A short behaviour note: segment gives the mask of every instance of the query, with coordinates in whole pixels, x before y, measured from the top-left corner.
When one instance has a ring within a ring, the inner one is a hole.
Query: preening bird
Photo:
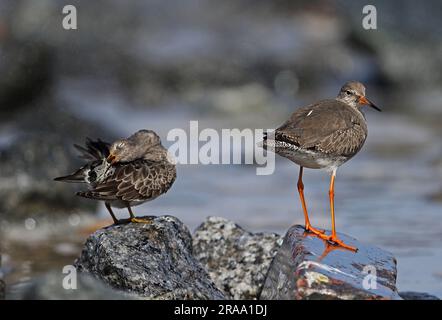
[[[77,196],[104,201],[106,207],[113,219],[115,224],[121,223],[112,211],[112,207],[122,208],[126,207],[130,215],[129,221],[149,223],[149,220],[136,218],[132,211],[131,206],[135,206],[154,199],[168,191],[176,179],[176,168],[167,151],[162,145],[159,137],[153,130],[140,130],[127,138],[118,140],[111,144],[99,140],[93,141],[87,138],[85,146],[74,145],[81,153],[81,157],[89,162],[70,175],[54,178],[58,181],[87,184],[89,190],[77,192]]]

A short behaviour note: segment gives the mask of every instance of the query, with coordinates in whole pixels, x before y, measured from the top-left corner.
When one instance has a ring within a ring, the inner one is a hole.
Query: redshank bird
[[[367,126],[365,117],[361,110],[362,105],[367,105],[379,111],[380,109],[365,97],[365,86],[359,82],[350,81],[343,86],[335,99],[328,99],[297,109],[283,125],[276,129],[272,138],[266,134],[263,143],[264,148],[272,150],[278,154],[291,160],[300,166],[299,175],[297,185],[305,220],[305,229],[323,239],[347,249],[355,251],[358,249],[342,242],[337,236],[335,222],[334,197],[334,185],[337,168],[350,159],[362,148],[367,136]],[[304,185],[302,180],[304,167],[314,169],[326,169],[331,175],[329,190],[329,197],[331,210],[332,230],[331,235],[326,235],[324,231],[313,228],[310,222],[304,195]]]
[[[138,205],[154,199],[168,191],[176,179],[176,167],[169,158],[167,150],[162,146],[160,138],[153,130],[140,130],[127,138],[118,140],[111,145],[100,140],[94,141],[87,139],[85,147],[74,145],[82,154],[83,159],[90,161],[71,175],[55,178],[56,181],[80,183],[86,183],[90,190],[77,192],[77,196],[104,201],[106,207],[113,219],[115,224],[121,223],[114,214],[111,207],[127,208],[130,215],[128,221],[135,222],[149,223],[150,220],[136,218],[132,211],[131,206]]]

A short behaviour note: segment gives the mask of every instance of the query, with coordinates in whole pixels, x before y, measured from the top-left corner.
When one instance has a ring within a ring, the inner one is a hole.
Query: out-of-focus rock
[[[0,100],[0,121],[2,121],[8,116],[22,111],[23,107],[31,107],[30,102],[37,100],[39,97],[50,92],[53,75],[53,51],[46,45],[40,42],[30,39],[23,40],[11,39],[4,41],[0,41],[0,52],[1,56],[0,63]]]
[[[282,104],[279,103],[272,92],[265,87],[257,83],[249,83],[249,84],[227,88],[216,88],[211,90],[199,91],[192,91],[187,95],[186,100],[190,103],[204,110],[206,106],[210,105],[213,112],[230,115],[242,114],[246,112],[251,112],[270,113],[283,108]],[[272,111],[268,111],[269,107]]]
[[[2,279],[0,279],[0,300],[3,300],[5,297],[5,285]]]
[[[406,292],[399,292],[400,297],[405,300],[440,300],[439,298],[433,295],[426,293],[420,292],[408,291]]]
[[[11,293],[8,299],[19,300],[117,300],[136,299],[136,297],[114,289],[107,285],[102,281],[87,274],[78,273],[75,275],[71,273],[63,273],[61,271],[51,271],[29,282],[17,285],[11,289]]]
[[[2,259],[1,252],[0,254],[0,300],[3,300],[5,297],[5,284],[3,280],[3,274],[1,270]]]
[[[132,223],[108,227],[97,231],[89,237],[80,257],[75,264],[79,271],[91,273],[113,287],[131,293],[144,297],[154,299],[223,299],[224,295],[214,284],[205,270],[192,254],[192,238],[186,226],[176,218],[171,216],[154,217],[151,224]]]
[[[67,31],[60,27],[60,13],[62,6],[59,1],[44,1],[15,4],[14,0],[3,0],[10,3],[9,16],[13,36],[21,39],[31,37],[54,49],[56,57],[56,73],[63,77],[82,76],[112,79],[135,105],[174,105],[178,101],[192,102],[186,99],[192,91],[201,96],[208,90],[223,90],[257,83],[269,89],[273,88],[278,74],[282,71],[295,72],[304,83],[301,90],[322,86],[326,82],[332,82],[337,78],[348,79],[369,77],[380,68],[361,50],[356,50],[345,41],[351,27],[345,18],[333,4],[324,4],[311,5],[295,4],[286,9],[267,1],[254,1],[252,7],[249,1],[177,1],[162,1],[156,0],[128,5],[117,2],[108,3],[102,0],[81,3],[81,26],[75,31]],[[102,14],[102,6],[106,5],[106,18]],[[40,28],[40,21],[45,21],[46,28]],[[71,52],[75,52],[74,60]]]
[[[73,145],[74,143],[83,144],[86,137],[108,139],[111,135],[94,123],[79,119],[68,113],[54,107],[52,100],[45,100],[35,104],[32,108],[13,117],[0,131],[2,135],[0,139],[0,160],[2,167],[0,174],[0,196],[3,200],[0,204],[0,218],[13,221],[29,218],[38,218],[50,216],[56,217],[80,211],[93,212],[98,204],[94,201],[88,201],[75,196],[75,191],[82,186],[73,184],[58,183],[52,180],[58,176],[67,174],[71,172],[83,163]]]
[[[227,297],[233,299],[257,299],[264,282],[266,274],[271,262],[277,251],[282,240],[279,235],[271,233],[249,233],[233,222],[219,217],[208,217],[196,230],[193,236],[193,249],[195,257],[199,260],[208,271],[218,288],[222,289]]]
[[[306,234],[302,226],[296,225],[289,229],[280,248],[271,265],[267,275],[260,299],[400,299],[396,289],[396,260],[392,254],[376,247],[363,244],[352,238],[343,234],[338,235],[346,243],[359,248],[356,253],[329,244],[314,235]]]

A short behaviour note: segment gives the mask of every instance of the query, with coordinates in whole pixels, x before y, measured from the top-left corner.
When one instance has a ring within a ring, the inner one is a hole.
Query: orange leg
[[[352,250],[353,251],[357,251],[357,249],[358,248],[347,245],[338,238],[336,232],[335,222],[334,203],[334,184],[336,172],[336,170],[335,169],[332,173],[331,178],[329,191],[330,205],[331,210],[332,228],[332,233],[330,237],[329,236],[327,240],[346,249]]]
[[[304,185],[302,181],[303,172],[303,168],[304,167],[300,166],[299,176],[297,185],[299,194],[300,196],[302,206],[305,219],[305,227],[306,231],[313,233],[317,235],[321,235],[325,232],[323,230],[319,230],[315,228],[312,227],[309,220],[308,213],[305,201],[304,194]]]

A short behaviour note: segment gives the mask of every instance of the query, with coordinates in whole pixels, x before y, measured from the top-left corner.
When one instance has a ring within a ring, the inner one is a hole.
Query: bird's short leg
[[[305,219],[305,230],[314,234],[318,235],[322,235],[324,232],[324,230],[320,230],[315,228],[311,226],[308,215],[308,213],[305,201],[304,194],[304,185],[302,181],[303,172],[303,168],[301,165],[300,168],[297,186],[300,197],[304,215]]]
[[[357,252],[355,251],[359,250],[355,247],[350,246],[346,244],[341,240],[337,237],[336,229],[335,224],[334,203],[334,184],[336,172],[336,170],[334,170],[331,176],[330,188],[329,189],[330,207],[331,211],[332,227],[332,232],[331,236],[325,237],[327,238],[325,239],[334,244],[349,250]]]
[[[153,219],[147,218],[142,219],[140,218],[136,218],[132,211],[132,210],[129,204],[127,204],[127,206],[130,216],[130,222],[136,223],[140,223],[151,224]]]
[[[105,206],[110,214],[114,222],[114,224],[119,224],[119,221],[115,216],[113,212],[109,203],[105,202]]]

